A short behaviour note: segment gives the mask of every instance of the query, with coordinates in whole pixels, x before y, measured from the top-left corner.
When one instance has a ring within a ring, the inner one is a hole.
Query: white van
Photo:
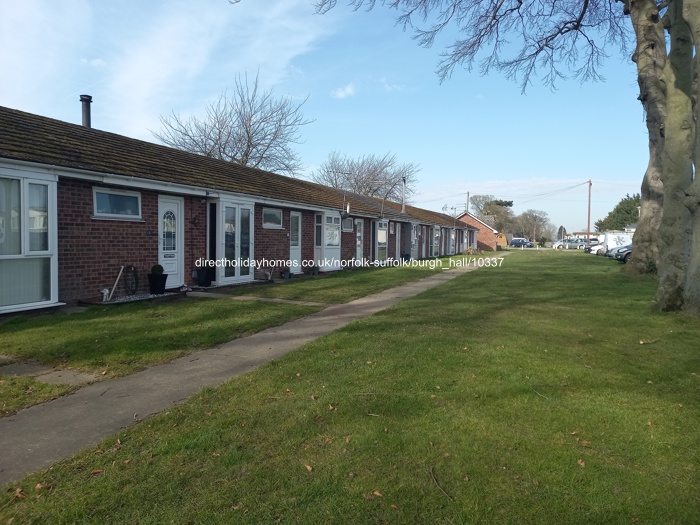
[[[627,245],[632,244],[633,233],[627,232],[615,231],[610,232],[606,232],[604,235],[603,243],[603,251],[601,255],[613,248]]]

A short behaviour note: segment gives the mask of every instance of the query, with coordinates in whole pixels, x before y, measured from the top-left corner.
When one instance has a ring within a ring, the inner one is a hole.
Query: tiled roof
[[[135,177],[148,180],[199,187],[215,191],[222,191],[340,210],[349,202],[352,214],[411,221],[409,216],[400,212],[400,204],[362,196],[318,184],[187,152],[156,144],[28,113],[0,106],[0,157],[92,172]],[[412,208],[410,215],[422,221],[422,216],[431,217],[434,212]]]

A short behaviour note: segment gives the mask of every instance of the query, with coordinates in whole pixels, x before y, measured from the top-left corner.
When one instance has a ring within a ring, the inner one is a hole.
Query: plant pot
[[[149,290],[151,294],[164,294],[165,292],[166,281],[168,276],[167,274],[147,274],[148,279],[149,283]]]
[[[290,279],[291,277],[291,272],[288,270],[282,270],[281,274],[281,278],[284,279]]]
[[[212,280],[210,275],[209,268],[197,268],[196,273],[197,271],[198,286],[209,287],[211,284]]]

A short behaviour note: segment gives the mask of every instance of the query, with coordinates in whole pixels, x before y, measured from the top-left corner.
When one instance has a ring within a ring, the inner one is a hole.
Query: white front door
[[[300,212],[290,212],[290,271],[295,274],[302,273],[303,270],[302,265],[301,240],[301,227],[302,217]]]
[[[364,256],[363,248],[364,242],[364,223],[363,219],[355,219],[356,231],[356,256],[355,254],[356,261],[355,265],[362,265]]]
[[[183,212],[184,202],[181,197],[163,196],[162,194],[159,198],[159,225],[158,229],[159,239],[159,247],[158,262],[164,268],[164,273],[168,275],[166,283],[167,289],[184,285],[184,229]]]

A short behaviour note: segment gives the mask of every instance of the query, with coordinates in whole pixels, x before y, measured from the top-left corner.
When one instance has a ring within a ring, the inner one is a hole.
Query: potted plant
[[[167,278],[167,274],[164,273],[164,269],[161,264],[157,264],[151,267],[151,273],[147,274],[148,279],[149,283],[149,290],[151,294],[165,294],[165,287]]]
[[[281,272],[281,278],[284,279],[290,279],[291,277],[291,272],[289,267],[282,267]]]

